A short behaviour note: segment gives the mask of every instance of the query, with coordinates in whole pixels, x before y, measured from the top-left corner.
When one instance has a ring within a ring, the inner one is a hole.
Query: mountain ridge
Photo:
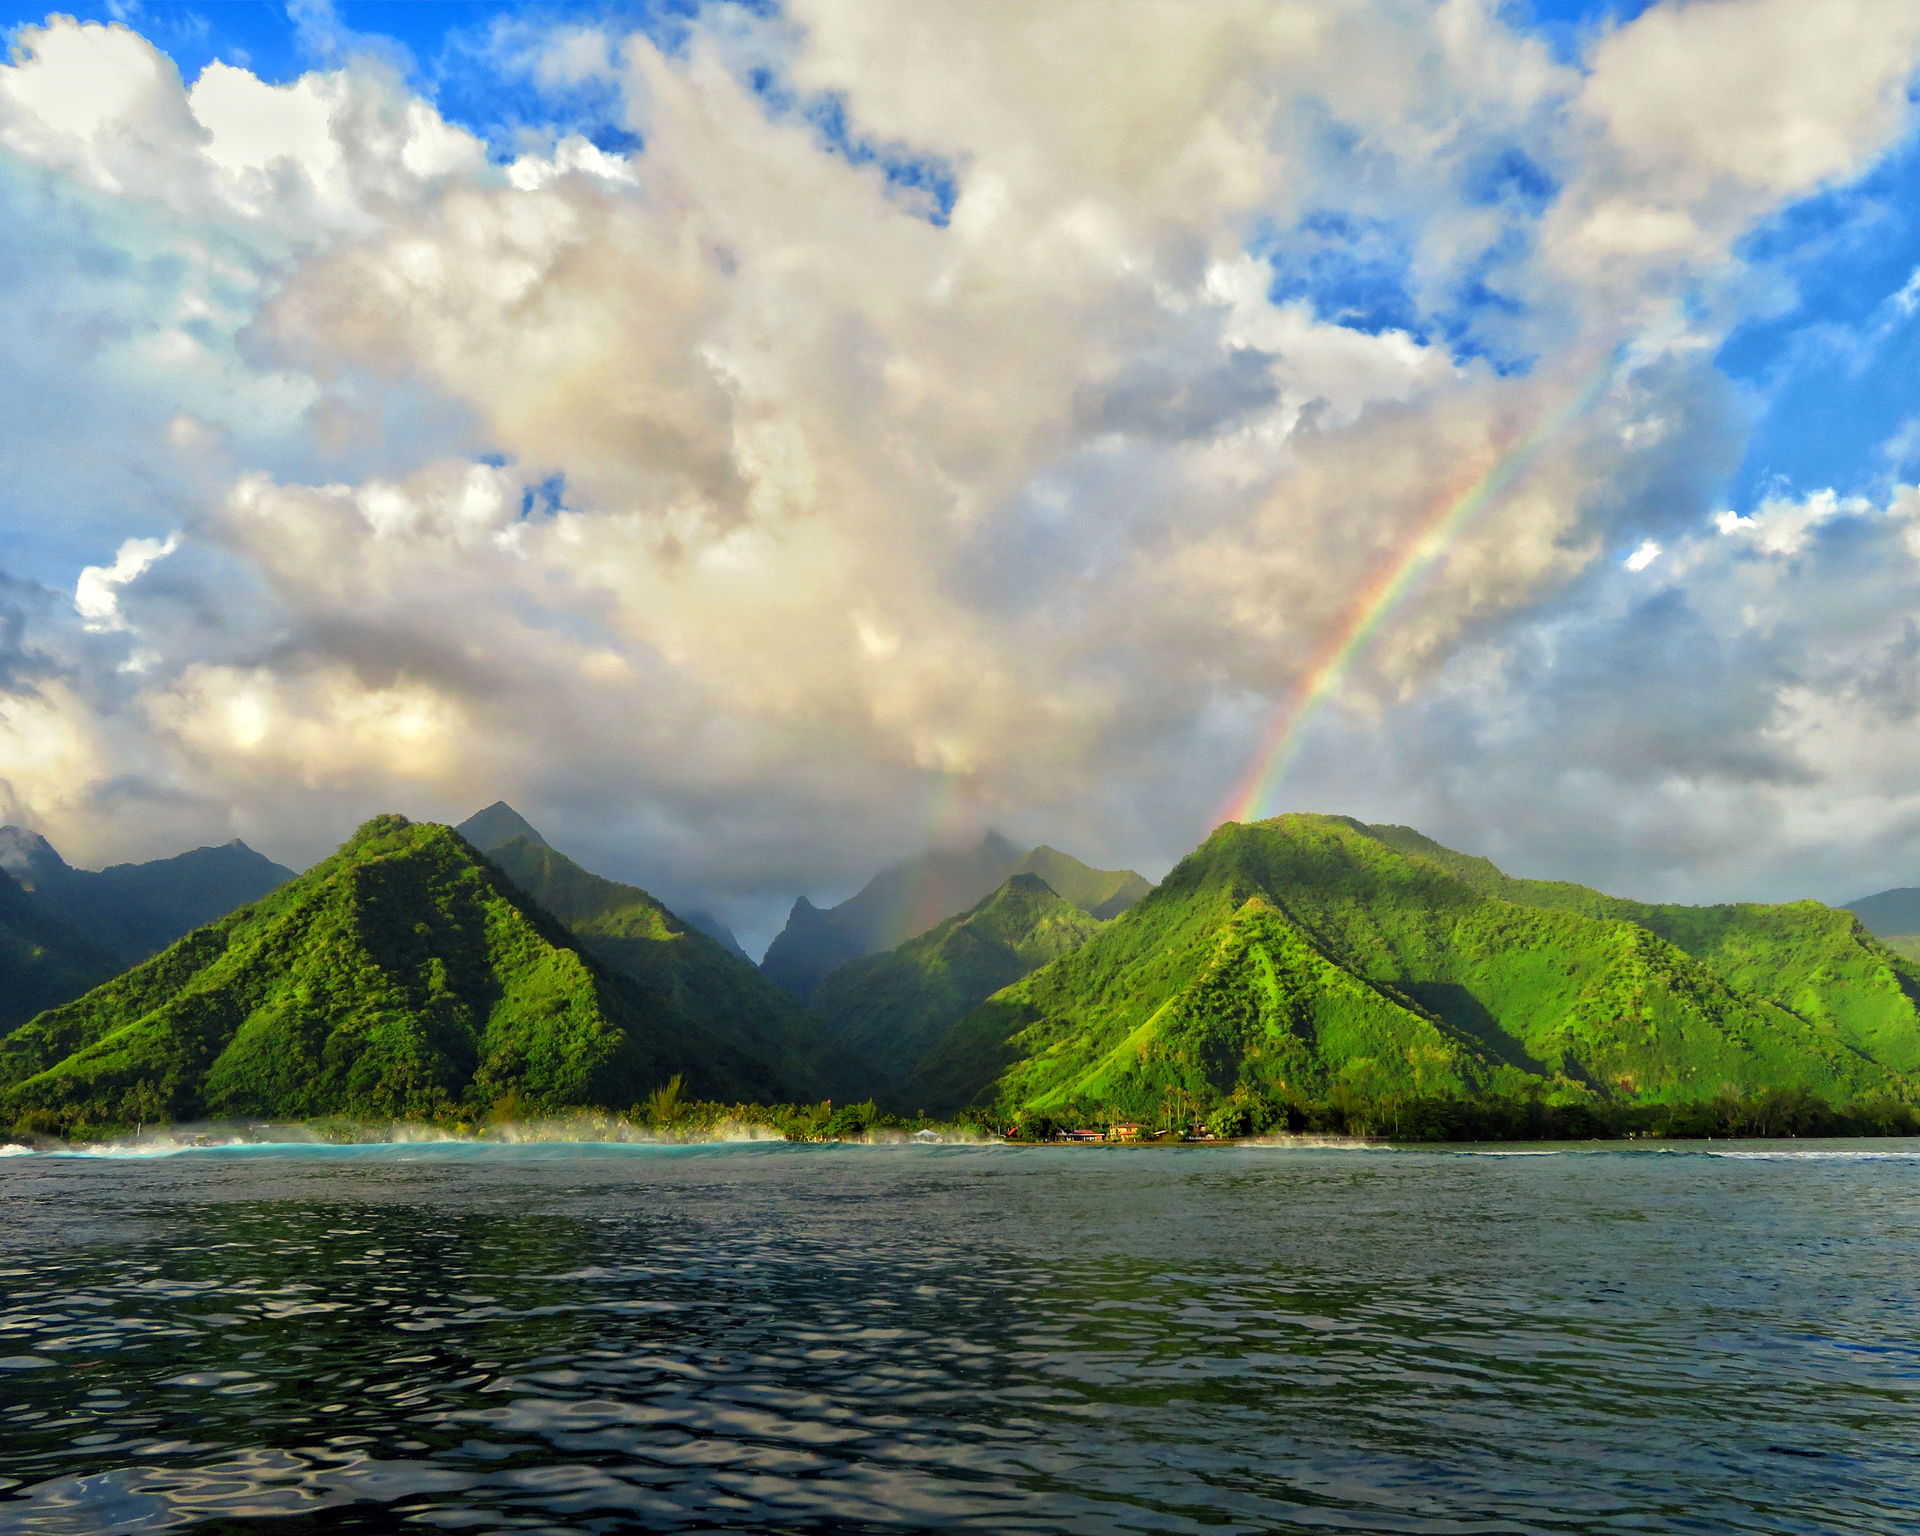
[[[1023,851],[991,829],[972,849],[929,851],[884,869],[851,898],[830,909],[820,909],[804,896],[797,898],[784,928],[771,943],[761,964],[768,977],[801,1002],[807,1002],[826,975],[843,964],[889,950],[975,905],[1016,873],[1036,873],[1065,899],[1104,918],[1116,916],[1153,886],[1134,871],[1099,871],[1045,845]]]
[[[827,974],[813,992],[812,1005],[838,1040],[864,1057],[885,1079],[902,1079],[957,1021],[995,992],[1098,933],[1106,924],[1059,895],[1038,873],[1015,873],[968,911],[949,918],[891,950],[850,961]]]
[[[223,845],[198,847],[165,859],[109,865],[97,872],[70,867],[43,835],[12,825],[0,827],[0,869],[5,869],[42,909],[112,955],[123,968],[160,951],[187,932],[264,895],[294,877],[292,871],[264,857],[237,838]]]
[[[1914,1094],[1920,1047],[1910,972],[1883,946],[1853,939],[1858,974],[1874,982],[1877,1014],[1823,997],[1803,1015],[1742,987],[1640,922],[1564,909],[1590,897],[1608,908],[1622,900],[1575,888],[1523,891],[1542,906],[1490,896],[1461,875],[1508,881],[1492,864],[1442,849],[1409,851],[1350,818],[1291,815],[1249,825],[1225,823],[1146,898],[1086,945],[994,995],[955,1027],[902,1091],[931,1105],[1065,1106],[1095,1098],[1145,1116],[1175,1099],[1198,1106],[1238,1092],[1424,1091],[1428,1079],[1450,1092],[1537,1092],[1566,1101],[1592,1097],[1657,1101],[1793,1082],[1822,1092]],[[1803,922],[1814,959],[1774,965],[1763,981],[1818,969],[1820,946],[1858,922],[1814,905],[1764,910],[1770,923]]]
[[[451,828],[384,815],[365,824],[333,855],[257,902],[191,932],[164,952],[0,1039],[0,1107],[17,1122],[58,1128],[231,1114],[301,1117],[330,1114],[414,1118],[483,1113],[503,1101],[534,1110],[630,1103],[677,1074],[709,1098],[779,1094],[782,1086],[770,1069],[682,1015],[635,980],[608,971],[577,947],[573,937]]]
[[[821,1022],[767,980],[751,962],[728,951],[719,941],[683,920],[643,889],[596,876],[550,845],[520,835],[482,852],[537,903],[558,918],[586,951],[611,968],[631,976],[656,991],[683,1014],[780,1071],[798,1098],[861,1097],[870,1088],[870,1074],[861,1062],[844,1051]]]

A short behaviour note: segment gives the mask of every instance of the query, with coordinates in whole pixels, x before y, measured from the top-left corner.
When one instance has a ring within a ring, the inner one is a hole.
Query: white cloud
[[[1100,857],[1154,864],[1192,845],[1269,707],[1461,496],[1523,457],[1525,472],[1453,541],[1351,676],[1349,702],[1390,720],[1455,687],[1459,671],[1585,572],[1605,586],[1628,529],[1638,597],[1816,552],[1852,502],[1778,502],[1695,538],[1736,438],[1734,407],[1710,365],[1720,323],[1673,304],[1783,202],[1867,166],[1900,132],[1920,28],[1899,8],[1837,8],[1823,29],[1789,7],[1652,9],[1567,69],[1488,6],[985,6],[929,2],[908,8],[800,4],[787,19],[705,14],[675,51],[597,29],[517,30],[499,42],[554,86],[617,85],[643,148],[618,156],[564,135],[500,168],[385,67],[362,59],[279,86],[215,65],[189,91],[131,31],[51,23],[0,78],[0,146],[103,209],[131,265],[172,276],[117,298],[104,397],[138,427],[120,485],[182,509],[179,554],[130,654],[119,594],[174,543],[134,538],[76,585],[86,682],[57,695],[67,755],[0,763],[18,808],[79,848],[214,819],[305,858],[375,808],[452,816],[504,793],[629,860],[625,872],[747,899],[848,880],[920,839],[948,807]],[[853,154],[751,83],[769,68],[804,102],[837,94]],[[91,48],[117,70],[81,121],[53,100]],[[176,809],[135,814],[127,785]]]
[[[180,534],[176,531],[163,540],[152,538],[129,538],[122,543],[111,567],[89,566],[82,570],[75,587],[74,610],[82,619],[87,630],[96,633],[127,630],[129,626],[119,607],[120,591],[180,546]]]

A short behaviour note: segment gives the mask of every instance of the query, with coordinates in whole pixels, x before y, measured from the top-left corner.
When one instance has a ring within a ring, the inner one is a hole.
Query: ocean
[[[744,1144],[672,1148],[583,1144],[208,1147],[154,1155],[10,1155],[0,1166],[0,1533],[633,1531],[1218,1533],[1909,1532],[1920,1530],[1920,1142],[1425,1149],[1280,1147],[1046,1148]]]

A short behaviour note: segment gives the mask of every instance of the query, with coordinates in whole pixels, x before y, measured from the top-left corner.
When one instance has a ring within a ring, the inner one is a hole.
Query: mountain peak
[[[16,878],[25,888],[32,890],[36,880],[67,869],[65,862],[43,835],[11,824],[0,827],[0,867]]]
[[[550,846],[542,835],[505,801],[497,801],[454,827],[468,842],[483,852],[491,851],[517,838],[524,837],[543,846]]]

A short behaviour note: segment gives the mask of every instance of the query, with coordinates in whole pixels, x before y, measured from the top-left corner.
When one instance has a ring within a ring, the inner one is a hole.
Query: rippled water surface
[[[1386,1150],[543,1146],[223,1149],[152,1158],[17,1156],[0,1162],[0,1532],[618,1531],[1795,1532],[1920,1531],[1920,1145],[1864,1143],[1703,1151],[1585,1150],[1536,1156]]]

